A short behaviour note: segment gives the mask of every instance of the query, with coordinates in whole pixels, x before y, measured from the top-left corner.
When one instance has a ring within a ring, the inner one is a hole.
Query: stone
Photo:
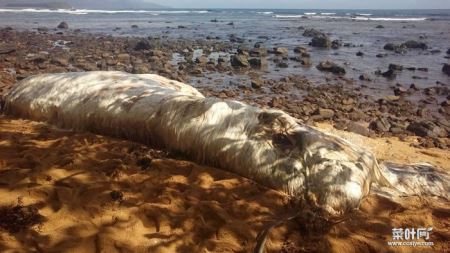
[[[335,74],[341,75],[345,75],[346,72],[344,68],[330,61],[322,61],[315,67],[319,70],[322,71],[331,72]]]
[[[388,71],[381,73],[382,76],[388,78],[395,78],[396,76],[396,74],[394,70],[390,69]]]
[[[276,65],[280,68],[288,68],[289,66],[287,62],[280,62]]]
[[[317,36],[313,37],[312,41],[311,42],[311,46],[321,48],[330,48],[331,46],[331,42],[327,35],[320,35],[322,36]]]
[[[300,54],[302,54],[307,53],[307,48],[306,48],[302,46],[298,46],[294,48],[294,52]]]
[[[56,27],[59,29],[69,29],[69,27],[67,23],[66,22],[62,22]]]
[[[413,41],[415,40],[410,40],[402,44],[403,45],[408,48],[413,49],[420,49],[424,50],[428,48],[427,44],[423,42]]]
[[[54,56],[53,58],[52,56],[51,63],[53,64],[61,66],[66,67],[69,65],[69,59],[65,57],[59,56]]]
[[[442,70],[446,75],[450,76],[450,64],[445,63],[442,69]]]
[[[231,57],[231,62],[230,60],[231,66],[232,66],[236,68],[245,68],[250,66],[247,56],[240,54],[236,54]]]
[[[401,71],[403,70],[403,66],[402,65],[394,64],[389,64],[389,65],[388,69],[390,70]]]
[[[251,80],[251,84],[252,88],[257,89],[263,88],[262,87],[262,81],[259,79],[255,79],[257,78]]]
[[[370,135],[370,130],[366,127],[360,124],[351,121],[347,124],[346,131],[347,131],[355,133],[360,135],[369,137]]]
[[[142,40],[140,41],[135,45],[134,50],[137,51],[146,50],[150,50],[152,48],[150,44],[147,40]]]
[[[423,137],[430,137],[435,138],[439,137],[444,138],[442,137],[447,137],[447,131],[444,129],[438,126],[434,123],[430,121],[415,121],[408,125],[407,130],[413,133],[418,136]]]
[[[248,60],[248,61],[251,67],[256,68],[261,68],[263,65],[262,59],[260,58],[251,58],[249,59]]]
[[[282,55],[287,56],[289,51],[287,48],[283,47],[277,47],[275,48],[274,49],[274,53],[278,55]]]
[[[390,130],[391,126],[391,125],[386,118],[383,118],[381,117],[376,120],[370,123],[369,127],[374,130],[378,132],[387,132]]]
[[[399,45],[391,43],[387,43],[384,47],[384,49],[389,51],[393,51],[397,53],[402,54],[406,53],[406,49],[407,49],[406,45],[403,44]]]
[[[331,48],[335,49],[339,49],[342,45],[343,44],[341,40],[333,40],[331,43]]]
[[[378,25],[374,28],[381,29],[386,28],[382,25]]]
[[[300,61],[301,65],[308,67],[312,65],[311,59],[308,57],[306,58],[302,58],[301,63]]]
[[[360,51],[356,53],[356,55],[361,57],[364,56],[364,53]]]

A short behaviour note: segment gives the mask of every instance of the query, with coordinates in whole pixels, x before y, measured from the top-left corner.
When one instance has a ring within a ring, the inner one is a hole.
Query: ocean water
[[[289,62],[289,68],[278,69],[272,64],[267,75],[282,76],[293,74],[305,75],[317,81],[323,81],[328,74],[318,71],[314,66],[323,60],[331,60],[344,66],[347,71],[347,77],[357,80],[359,75],[367,73],[375,80],[369,87],[373,95],[390,93],[388,88],[398,83],[408,86],[413,83],[420,87],[434,86],[438,82],[450,85],[450,78],[441,72],[444,63],[450,63],[446,53],[450,46],[450,10],[295,10],[201,9],[133,10],[39,10],[30,9],[16,10],[0,9],[0,26],[9,26],[19,29],[35,29],[42,26],[53,28],[61,21],[67,21],[71,29],[79,29],[83,32],[106,34],[117,36],[164,36],[170,38],[203,39],[207,36],[217,37],[226,42],[231,34],[246,40],[243,44],[235,44],[235,47],[245,47],[252,48],[256,42],[263,42],[267,48],[278,46],[287,47],[292,50],[296,46],[309,44],[311,38],[304,37],[302,28],[316,28],[326,33],[333,39],[339,39],[346,43],[351,43],[355,47],[343,47],[337,50],[328,50],[309,48],[312,57],[313,67],[309,68],[300,67],[299,63]],[[410,49],[406,54],[401,55],[382,49],[386,43],[401,43],[409,40],[417,40],[428,44],[429,50]],[[386,71],[390,63],[400,64],[405,67],[428,68],[428,72],[404,70],[393,80],[375,76],[374,71],[379,70]],[[374,57],[380,53],[388,55],[383,58]],[[355,56],[358,51],[365,53],[363,57]],[[132,29],[130,25],[138,25],[139,29]],[[385,29],[377,29],[376,25],[382,25]],[[183,25],[186,29],[178,29]],[[235,25],[228,25],[231,21]]]

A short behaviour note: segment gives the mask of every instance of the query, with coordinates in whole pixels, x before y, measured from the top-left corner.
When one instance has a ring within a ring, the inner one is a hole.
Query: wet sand
[[[131,142],[87,133],[77,133],[57,129],[42,123],[0,116],[0,206],[34,206],[41,217],[40,223],[12,234],[0,228],[0,251],[7,252],[251,252],[255,244],[255,238],[265,225],[293,211],[293,205],[286,195],[261,187],[249,180],[224,171],[199,165],[175,156]],[[371,196],[364,200],[359,211],[355,211],[338,224],[326,226],[322,219],[311,213],[309,217],[299,217],[271,230],[267,244],[268,252],[449,252],[450,202],[435,198],[411,197],[402,199],[399,203],[377,196]],[[368,147],[381,159],[405,163],[427,161],[449,170],[448,158],[450,154],[448,150],[415,148],[392,137],[374,139],[336,130],[324,123],[318,126]],[[430,240],[436,245],[432,248],[388,247],[386,242],[392,240],[392,227],[412,228],[433,226]]]

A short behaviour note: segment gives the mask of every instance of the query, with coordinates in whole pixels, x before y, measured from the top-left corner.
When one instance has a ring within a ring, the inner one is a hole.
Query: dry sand
[[[292,205],[286,195],[261,187],[249,180],[217,169],[206,167],[181,159],[169,158],[163,153],[135,143],[86,133],[75,133],[56,129],[42,123],[4,117],[0,117],[0,206],[22,205],[35,207],[43,222],[17,232],[0,231],[0,252],[251,252],[258,232],[273,220],[292,212]],[[440,199],[413,197],[405,198],[400,204],[377,196],[370,196],[363,203],[359,211],[352,213],[343,221],[330,227],[322,227],[320,222],[304,222],[318,219],[305,217],[290,221],[272,230],[267,243],[268,252],[450,252],[450,203]],[[369,147],[381,159],[404,163],[423,161],[430,162],[449,170],[450,151],[412,148],[407,143],[392,139],[371,139],[334,130],[328,125],[320,125],[321,128],[330,130],[353,141]],[[432,226],[431,240],[436,244],[433,248],[389,248],[386,242],[391,240],[393,227],[425,227]],[[153,159],[149,166],[148,153]]]

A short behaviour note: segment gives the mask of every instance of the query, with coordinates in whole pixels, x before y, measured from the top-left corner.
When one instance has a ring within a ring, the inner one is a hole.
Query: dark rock
[[[403,45],[408,48],[413,49],[420,49],[424,50],[428,48],[427,44],[425,43],[412,40],[408,41],[402,44]]]
[[[378,118],[378,119],[370,123],[369,128],[370,128],[378,132],[387,132],[390,130],[391,126],[391,125],[387,119],[385,118]]]
[[[408,125],[407,130],[421,137],[430,137],[434,138],[441,137],[447,137],[447,132],[442,128],[438,126],[434,123],[430,121],[415,121]]]
[[[247,56],[240,54],[236,54],[231,57],[231,61],[230,62],[233,67],[238,68],[242,68],[249,67],[250,65],[248,61],[248,60]]]
[[[56,27],[59,29],[69,29],[69,27],[67,23],[66,22],[62,22]]]
[[[331,43],[331,48],[335,49],[339,49],[342,45],[343,44],[341,40],[333,40]]]
[[[381,29],[386,28],[382,25],[378,25],[374,28]]]
[[[131,28],[135,29],[139,28],[138,25],[132,25]]]
[[[213,19],[209,21],[215,23],[219,22],[217,18]]]
[[[389,64],[389,65],[388,69],[390,70],[401,71],[403,70],[403,66],[402,65],[394,64]]]
[[[331,72],[335,74],[344,75],[345,75],[346,72],[344,68],[330,61],[321,61],[316,67],[318,70],[323,71]]]
[[[442,70],[446,75],[450,76],[450,64],[445,63],[442,69]]]
[[[449,48],[446,53],[450,55],[450,48]]]
[[[248,61],[251,67],[256,68],[260,68],[264,66],[266,64],[267,66],[267,63],[265,61],[260,58],[252,58],[248,59]]]
[[[402,54],[406,53],[406,50],[407,48],[404,44],[398,45],[391,43],[387,43],[384,47],[385,50],[393,51],[397,53]]]
[[[311,46],[315,47],[324,48],[330,48],[331,46],[331,42],[327,35],[320,35],[322,36],[317,36],[313,37],[312,41],[311,42]]]
[[[135,44],[134,50],[138,51],[145,50],[150,50],[152,47],[149,42],[150,41],[144,40],[139,41],[136,45]]]
[[[364,53],[360,51],[355,54],[358,56],[364,56]]]
[[[385,54],[377,54],[376,57],[378,58],[382,58],[386,56]]]
[[[276,65],[280,68],[288,68],[289,67],[288,63],[284,62],[280,62]]]
[[[396,76],[396,74],[394,70],[390,69],[388,71],[381,73],[382,76],[388,78],[395,78]]]
[[[420,67],[422,68],[417,68],[418,71],[428,72],[429,69],[427,68]]]
[[[234,22],[231,22],[227,23],[227,25],[232,26],[234,25]]]

